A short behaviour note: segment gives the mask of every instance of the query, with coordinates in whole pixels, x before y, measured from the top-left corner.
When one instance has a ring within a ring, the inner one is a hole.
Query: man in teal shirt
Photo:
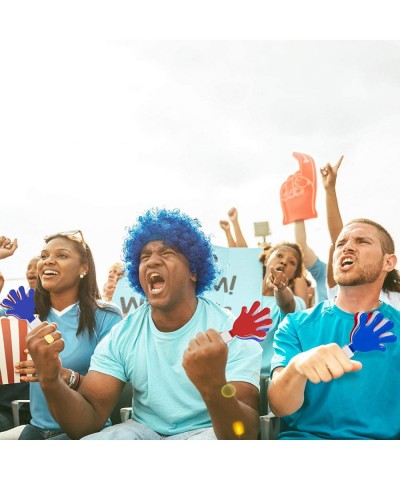
[[[337,298],[326,301],[309,310],[288,315],[280,325],[275,335],[274,344],[275,353],[272,362],[272,380],[268,390],[268,397],[271,409],[282,420],[280,439],[400,439],[400,372],[398,368],[400,360],[400,345],[394,341],[400,334],[400,311],[378,300],[381,288],[390,288],[390,283],[398,280],[394,243],[388,232],[381,225],[366,219],[358,219],[350,222],[344,227],[336,242],[333,260],[334,275],[339,288]],[[393,323],[392,331],[380,337],[372,350],[355,351],[353,356],[346,355],[344,347],[352,342],[350,337],[357,312],[371,312],[378,311]]]
[[[142,215],[128,231],[123,250],[126,274],[133,289],[147,298],[147,302],[127,317],[101,341],[93,355],[89,371],[76,391],[70,390],[60,378],[58,363],[54,361],[54,353],[63,347],[59,343],[59,335],[48,324],[28,336],[28,347],[36,366],[43,391],[52,414],[70,438],[151,440],[214,439],[256,439],[259,431],[258,398],[262,349],[256,340],[243,340],[235,338],[226,345],[220,333],[231,330],[234,320],[231,314],[201,295],[212,286],[217,274],[211,243],[200,228],[200,223],[177,210],[153,209]],[[121,424],[101,430],[127,381],[133,386],[133,418]],[[44,336],[50,333],[57,339],[47,346]]]

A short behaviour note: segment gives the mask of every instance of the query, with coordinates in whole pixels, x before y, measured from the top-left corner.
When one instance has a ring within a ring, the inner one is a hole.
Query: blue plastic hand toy
[[[16,317],[20,319],[25,319],[31,322],[35,320],[34,288],[31,288],[26,294],[24,287],[20,286],[17,291],[13,289],[9,291],[8,298],[4,299],[1,304],[3,307],[7,309],[7,315]]]
[[[386,347],[383,343],[394,342],[398,339],[392,332],[388,332],[395,326],[393,322],[385,318],[381,312],[377,311],[373,312],[358,312],[354,318],[355,323],[350,335],[350,344],[346,346],[342,349],[350,359],[356,351],[365,352],[374,350],[385,351]]]

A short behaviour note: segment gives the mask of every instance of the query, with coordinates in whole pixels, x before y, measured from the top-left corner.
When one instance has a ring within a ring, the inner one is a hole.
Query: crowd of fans
[[[345,439],[372,438],[383,439],[400,438],[400,425],[392,418],[399,418],[397,368],[400,355],[395,333],[399,330],[400,282],[392,237],[382,226],[364,217],[343,223],[336,191],[336,183],[343,157],[334,165],[327,163],[320,171],[320,180],[325,190],[327,223],[331,244],[326,246],[326,261],[319,258],[307,241],[306,221],[315,217],[315,182],[312,158],[296,153],[301,169],[285,182],[280,192],[285,222],[294,225],[293,237],[274,244],[264,243],[258,260],[262,265],[260,309],[268,310],[271,321],[266,339],[258,343],[250,336],[226,337],[220,333],[230,330],[235,319],[232,314],[204,297],[203,293],[212,288],[217,276],[210,239],[202,230],[200,222],[177,210],[151,209],[139,217],[129,230],[123,245],[122,260],[111,266],[101,295],[98,286],[94,259],[81,231],[59,233],[46,237],[40,254],[29,261],[26,273],[28,288],[33,290],[35,314],[42,320],[26,337],[27,359],[14,364],[21,382],[0,385],[0,429],[6,438],[35,439],[256,439],[258,435],[258,394],[261,377],[269,378],[268,398],[271,411],[282,419],[280,439],[310,438]],[[117,281],[125,275],[134,290],[148,300],[124,319],[113,299]],[[229,248],[249,248],[240,226],[237,208],[233,207],[227,212],[228,220],[219,220]],[[132,386],[132,419],[117,425],[111,425],[110,415],[127,382]],[[22,425],[16,431],[10,403],[16,398],[31,400],[20,412]],[[0,240],[0,259],[12,256],[18,247],[18,241],[2,236]],[[19,298],[13,311],[5,305],[1,312],[2,317],[18,316]],[[309,212],[303,215],[297,202],[308,201]],[[250,323],[254,312],[242,311]],[[5,280],[0,273],[0,291]]]

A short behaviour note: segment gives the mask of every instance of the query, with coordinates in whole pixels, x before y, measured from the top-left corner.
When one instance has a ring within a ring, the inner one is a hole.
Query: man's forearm
[[[219,392],[213,399],[205,402],[212,421],[214,431],[218,439],[222,440],[237,439],[246,439],[253,440],[257,439],[259,428],[259,415],[258,411],[242,402],[235,396],[229,397],[225,397]]]
[[[237,247],[244,247],[244,248],[248,247],[247,243],[243,235],[240,227],[238,221],[234,221],[233,224],[234,229],[236,238],[236,241]]]
[[[295,412],[303,405],[304,399],[304,392],[307,380],[305,376],[299,374],[292,363],[289,364],[279,372],[274,372],[272,380],[268,388],[268,399],[271,410],[278,417],[289,415]]]
[[[226,234],[228,246],[229,248],[233,248],[237,247],[236,241],[234,239],[230,231],[227,231],[225,232]]]
[[[284,287],[286,288],[274,290],[274,297],[276,301],[277,305],[282,311],[285,315],[289,313],[293,313],[295,309],[295,303],[294,296],[292,290],[288,287]]]

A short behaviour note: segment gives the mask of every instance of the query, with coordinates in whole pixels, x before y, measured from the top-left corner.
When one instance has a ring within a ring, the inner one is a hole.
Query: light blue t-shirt
[[[306,385],[303,405],[297,412],[281,419],[282,431],[278,437],[282,439],[400,439],[400,342],[392,343],[386,343],[386,351],[356,352],[352,359],[361,362],[363,366],[361,370],[344,374],[343,376],[326,383],[314,384],[308,381]],[[321,345],[336,343],[341,347],[350,344],[350,336],[354,323],[354,314],[342,311],[335,305],[333,300],[328,300],[304,312],[289,314],[280,325],[275,336],[275,354],[272,360],[272,370],[279,366],[286,366],[295,355]],[[400,312],[387,304],[381,303],[379,310],[384,316],[394,322],[393,334],[400,338]]]
[[[284,314],[277,304],[274,296],[262,296],[262,308],[266,307],[270,308],[270,316],[273,322],[270,329],[267,334],[267,336],[261,343],[263,350],[261,371],[261,375],[266,376],[270,376],[271,366],[271,360],[274,354],[273,342],[274,336],[278,326],[285,316]],[[304,300],[300,297],[294,296],[295,304],[295,312],[303,310],[306,308]]]
[[[113,376],[125,382],[130,382],[133,387],[133,419],[146,425],[154,431],[163,435],[173,435],[200,428],[211,427],[212,423],[206,406],[199,392],[187,376],[182,365],[183,354],[189,343],[197,334],[211,328],[221,332],[231,330],[234,319],[231,313],[223,309],[213,302],[203,297],[198,297],[198,305],[192,318],[181,328],[172,332],[161,332],[154,325],[149,304],[144,304],[120,322],[98,346],[92,358],[90,369]],[[237,381],[250,383],[259,388],[261,359],[262,350],[257,341],[234,338],[228,344],[229,349],[226,370],[227,383]]]
[[[328,299],[327,284],[327,264],[323,262],[319,258],[310,266],[306,267],[314,279],[316,283],[316,304],[317,304]]]
[[[95,312],[95,329],[93,337],[90,339],[86,329],[78,338],[76,334],[79,323],[79,305],[78,303],[60,313],[52,308],[46,320],[48,323],[57,322],[57,329],[62,335],[65,345],[64,350],[60,353],[60,357],[63,367],[71,369],[85,375],[88,371],[90,363],[90,359],[97,345],[122,318],[122,315],[118,307],[108,304],[107,310],[102,308],[97,308]],[[32,418],[31,424],[43,429],[50,430],[60,430],[60,427],[51,415],[47,406],[46,400],[39,382],[30,383],[30,406]]]

